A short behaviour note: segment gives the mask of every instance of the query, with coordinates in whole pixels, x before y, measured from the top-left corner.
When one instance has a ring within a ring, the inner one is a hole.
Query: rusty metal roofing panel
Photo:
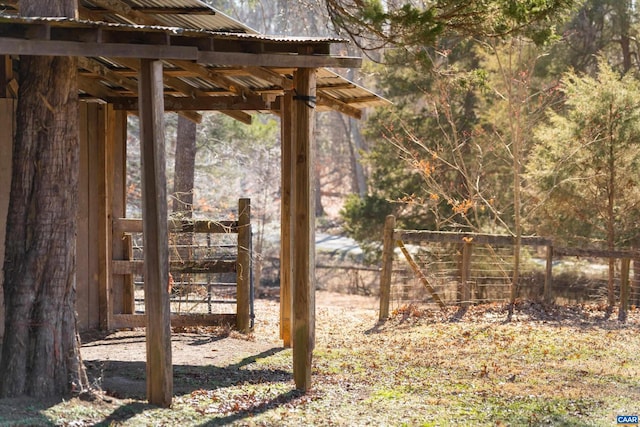
[[[126,5],[135,11],[143,13],[166,26],[196,29],[202,29],[210,31],[240,32],[257,34],[255,30],[198,0],[122,0]],[[104,19],[112,22],[123,23],[136,23],[134,18],[116,12],[104,14]],[[94,11],[103,9],[93,0],[81,0],[80,5]]]

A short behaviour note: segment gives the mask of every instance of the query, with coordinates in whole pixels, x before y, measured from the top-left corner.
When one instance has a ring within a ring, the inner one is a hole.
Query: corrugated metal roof
[[[257,31],[198,0],[122,0],[134,10],[145,14],[167,26],[226,32],[239,32],[257,34]],[[127,23],[134,23],[135,19],[122,14],[108,14],[104,18],[114,22]],[[99,2],[88,0],[80,0],[79,4],[89,10],[97,11],[102,10]],[[176,12],[171,12],[172,8]]]
[[[322,43],[326,44],[344,41],[333,37],[290,37],[264,35],[212,8],[198,0],[117,0],[111,10],[104,9],[102,0],[80,0],[81,16],[101,19],[102,23],[54,18],[39,19],[61,25],[68,25],[73,27],[98,26],[117,29],[119,25],[125,24],[126,28],[138,31],[164,32],[187,36],[230,40],[239,39],[266,41],[273,43]],[[178,80],[186,84],[198,93],[210,96],[251,93],[262,95],[284,93],[284,88],[275,84],[272,80],[265,80],[264,76],[242,67],[222,67],[218,64],[210,64],[203,67],[204,73],[190,73],[171,62],[166,62],[166,74],[176,75]],[[317,71],[317,94],[325,97],[325,104],[317,106],[322,110],[327,109],[327,99],[332,107],[340,111],[359,110],[364,108],[390,104],[390,102],[328,69],[320,67]],[[102,58],[98,63],[135,84],[136,72],[114,58]],[[91,75],[95,81],[101,81],[103,86],[115,92],[131,96],[131,91],[104,75],[92,75],[91,70],[84,70],[84,75]],[[270,69],[281,76],[283,83],[292,80],[293,69]],[[14,18],[16,22],[36,22],[38,18]],[[180,90],[167,84],[167,91],[180,95]],[[5,15],[15,15],[15,10],[8,6]],[[214,79],[206,74],[210,72],[214,73]],[[158,25],[170,27],[164,29]]]

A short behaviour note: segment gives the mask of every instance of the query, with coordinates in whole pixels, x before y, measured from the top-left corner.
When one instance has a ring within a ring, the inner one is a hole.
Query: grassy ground
[[[314,358],[313,390],[305,395],[295,391],[291,377],[291,349],[277,348],[220,366],[180,366],[175,368],[175,382],[188,392],[177,392],[171,409],[159,409],[122,393],[91,401],[75,398],[61,402],[45,402],[0,400],[0,425],[97,425],[156,426],[243,425],[402,426],[503,425],[604,426],[615,425],[615,415],[640,414],[640,313],[634,310],[625,326],[614,320],[604,320],[602,312],[584,307],[547,310],[537,305],[520,304],[511,322],[505,323],[506,313],[501,306],[474,307],[459,321],[451,321],[451,317],[407,307],[397,310],[392,320],[378,326],[374,310],[339,307],[319,307],[317,315],[317,342]],[[276,341],[273,332],[278,305],[272,305],[268,329],[258,323],[253,340]]]

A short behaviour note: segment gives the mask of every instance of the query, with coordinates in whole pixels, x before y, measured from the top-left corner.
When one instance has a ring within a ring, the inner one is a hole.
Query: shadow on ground
[[[174,394],[179,395],[202,389],[212,390],[242,384],[257,384],[271,382],[286,382],[291,380],[292,376],[290,371],[275,369],[247,369],[245,368],[260,359],[268,357],[284,350],[283,348],[273,348],[261,353],[244,358],[239,362],[225,366],[173,365]],[[146,363],[137,361],[108,361],[95,360],[86,363],[88,375],[91,383],[103,390],[107,395],[118,398],[127,398],[143,400],[146,398]]]

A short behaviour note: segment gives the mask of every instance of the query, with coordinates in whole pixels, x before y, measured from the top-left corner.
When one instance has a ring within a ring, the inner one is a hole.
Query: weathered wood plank
[[[110,264],[108,260],[112,259],[110,214],[112,198],[112,189],[111,185],[113,160],[111,156],[111,148],[112,138],[108,138],[107,125],[107,106],[94,104],[89,106],[96,111],[91,113],[95,115],[95,139],[91,138],[89,142],[92,149],[90,156],[95,157],[95,170],[90,172],[95,180],[95,184],[92,189],[92,197],[90,209],[92,209],[91,220],[91,227],[95,224],[97,248],[96,256],[91,258],[96,262],[98,298],[99,304],[100,321],[102,329],[108,329],[110,317],[113,313],[112,298],[109,287],[110,283]]]
[[[317,98],[318,105],[322,105],[327,106],[331,108],[344,114],[359,120],[362,118],[362,111],[359,109],[351,106],[337,99],[325,94],[319,94]]]
[[[150,45],[144,44],[83,42],[52,40],[29,40],[5,37],[0,37],[0,53],[14,55],[56,56],[115,57],[150,59],[156,58],[163,59],[171,59],[194,60],[198,58],[198,47],[184,46]]]
[[[571,256],[582,257],[605,258],[633,258],[637,256],[637,251],[612,250],[605,250],[586,248],[574,248],[554,247],[554,256]]]
[[[108,106],[108,117],[109,159],[108,168],[109,172],[108,183],[111,196],[111,204],[109,210],[109,218],[116,218],[125,216],[126,212],[127,183],[126,168],[126,160],[127,120],[126,113],[114,110],[112,106]],[[134,305],[132,298],[132,277],[118,277],[111,274],[108,286],[112,301],[110,314],[117,313],[132,313]],[[110,245],[112,253],[112,259],[128,259],[130,250],[129,243],[124,237],[123,233],[117,233],[110,226]]]
[[[197,261],[173,261],[169,263],[170,272],[187,274],[210,273],[235,273],[237,270],[237,261],[233,260],[218,260],[206,261],[201,260]],[[111,262],[112,274],[117,275],[144,275],[144,261],[140,260],[114,260]]]
[[[123,274],[121,279],[123,288],[123,314],[131,314],[135,312],[135,290],[134,275],[131,273],[127,274]],[[132,236],[129,234],[123,234],[122,239],[123,260],[128,261],[133,261],[133,245]],[[116,273],[112,271],[112,282],[116,282],[115,277]],[[141,270],[143,270],[144,266],[141,266]],[[113,268],[113,262],[112,264],[112,270]]]
[[[293,235],[292,252],[294,254],[292,276],[293,315],[293,369],[296,388],[306,391],[311,388],[311,377],[312,355],[315,339],[315,203],[313,177],[315,160],[314,155],[315,150],[314,133],[315,120],[313,104],[309,101],[316,96],[316,71],[311,67],[296,70],[294,77],[296,92],[293,103],[295,127],[294,142],[295,146],[294,153],[292,204]]]
[[[145,253],[145,309],[147,320],[147,335],[146,339],[147,357],[147,398],[151,404],[166,407],[171,406],[173,389],[171,341],[170,305],[168,289],[169,273],[167,215],[167,200],[164,143],[164,122],[162,62],[158,60],[141,60],[139,77],[141,166],[142,176],[143,229]]]
[[[202,326],[216,326],[235,325],[236,321],[236,314],[171,314],[171,327]],[[146,314],[115,314],[112,320],[112,329],[118,329],[142,327],[147,327]]]
[[[257,54],[251,53],[200,51],[198,53],[197,63],[205,65],[212,64],[223,64],[237,66],[283,67],[288,68],[306,67],[311,68],[329,67],[338,68],[359,68],[362,64],[362,58],[354,57],[334,57],[326,55],[303,55],[272,53]],[[0,43],[0,52],[2,52],[2,46]]]
[[[78,216],[78,228],[76,242],[76,306],[78,329],[82,331],[99,326],[99,321],[94,325],[90,325],[90,316],[93,307],[97,307],[98,303],[93,304],[90,299],[91,289],[89,285],[90,277],[89,267],[90,251],[90,242],[89,211],[90,204],[89,200],[91,192],[89,185],[89,146],[87,136],[87,104],[80,101],[79,106],[79,175]],[[0,252],[4,250],[4,242],[0,239],[1,248]],[[0,227],[0,233],[4,233],[4,227]],[[4,117],[1,111],[0,117]],[[0,223],[5,223],[1,219]]]
[[[254,96],[241,97],[237,96],[208,96],[184,97],[166,96],[164,102],[165,111],[267,111],[277,111],[279,108],[279,102],[268,103],[262,97]],[[134,97],[119,97],[115,98],[108,98],[107,101],[113,104],[115,109],[130,111],[134,111],[138,109],[138,100]]]
[[[199,220],[183,220],[179,221],[171,218],[168,222],[168,232],[186,232],[205,233],[220,234],[237,233],[238,225],[238,221],[221,221]],[[142,219],[128,218],[116,218],[113,222],[114,233],[143,233],[143,224]]]

